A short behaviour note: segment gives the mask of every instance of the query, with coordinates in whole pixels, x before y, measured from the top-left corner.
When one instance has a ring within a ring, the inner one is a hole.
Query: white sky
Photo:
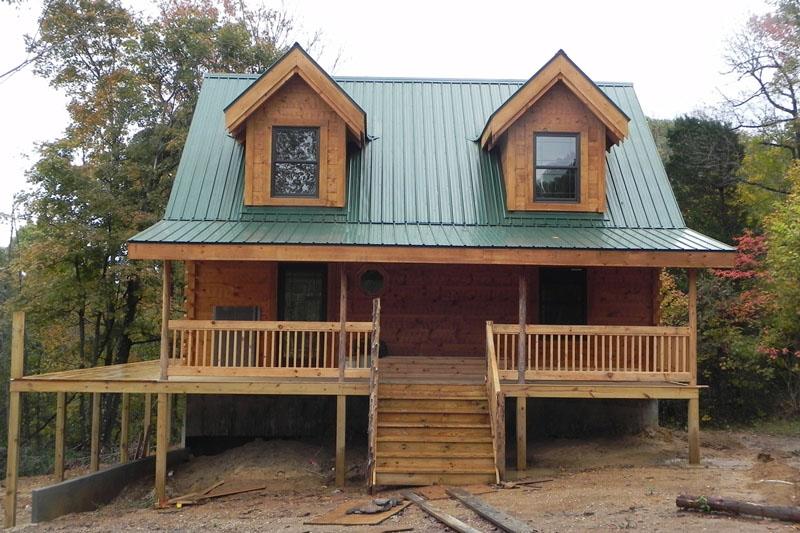
[[[320,61],[327,69],[340,51],[340,59],[334,75],[500,78],[528,78],[561,47],[593,80],[633,82],[645,113],[650,117],[667,118],[718,103],[720,91],[732,92],[734,80],[723,75],[725,42],[751,15],[765,13],[769,8],[765,0],[672,0],[668,1],[618,0],[611,2],[566,0],[550,1],[469,1],[405,0],[401,2],[342,0],[302,0],[283,3],[302,26],[300,36],[321,28],[326,48]],[[0,213],[10,213],[13,194],[26,187],[25,176],[35,144],[57,137],[67,124],[66,98],[28,70],[0,82],[0,104],[3,126],[0,130]],[[40,3],[36,0],[24,0],[20,8],[0,3],[0,72],[10,68],[25,58],[23,34],[35,32]],[[124,2],[146,12],[153,12],[153,1],[128,0]],[[0,246],[8,243],[9,226],[0,220]]]

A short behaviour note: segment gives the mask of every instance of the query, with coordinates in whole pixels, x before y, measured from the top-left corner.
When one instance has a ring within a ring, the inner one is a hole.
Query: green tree
[[[37,35],[27,38],[28,51],[34,59],[35,72],[69,96],[70,124],[63,136],[38,147],[38,158],[27,176],[32,190],[19,198],[28,223],[18,234],[16,247],[2,278],[8,283],[22,273],[23,280],[3,307],[5,314],[16,307],[28,310],[28,366],[34,372],[120,363],[157,356],[160,316],[160,272],[156,263],[127,261],[125,241],[158,219],[163,212],[205,71],[262,71],[289,46],[294,22],[283,10],[264,8],[249,11],[244,4],[206,0],[173,0],[162,2],[158,16],[149,19],[126,8],[119,0],[50,0],[44,4]],[[103,411],[103,439],[108,443],[117,418],[118,395],[108,395]],[[77,439],[87,440],[87,407],[78,396]],[[40,426],[51,414],[43,411],[31,424]]]
[[[736,133],[727,124],[711,119],[684,116],[675,120],[667,135],[670,158],[666,165],[666,169],[685,220],[690,227],[726,242],[731,242],[734,236],[740,234],[743,228],[743,219],[737,196],[737,177],[743,156],[743,148]]]

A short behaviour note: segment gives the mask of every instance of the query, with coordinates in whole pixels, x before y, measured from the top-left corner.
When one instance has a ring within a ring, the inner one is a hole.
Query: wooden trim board
[[[498,248],[471,248],[449,247],[301,245],[223,244],[193,244],[128,242],[128,255],[129,259],[152,260],[229,260],[233,258],[243,261],[365,262],[386,263],[469,264],[566,266],[661,267],[713,268],[730,268],[734,265],[735,251],[658,251]]]

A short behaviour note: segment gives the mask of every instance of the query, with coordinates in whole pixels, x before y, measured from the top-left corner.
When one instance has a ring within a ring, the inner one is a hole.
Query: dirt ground
[[[480,496],[489,503],[512,513],[541,532],[634,529],[649,531],[800,531],[800,526],[767,520],[679,511],[674,502],[677,494],[716,495],[777,505],[800,505],[800,438],[765,435],[746,432],[706,431],[702,433],[702,464],[698,467],[687,466],[685,433],[662,429],[631,437],[585,440],[554,440],[529,443],[530,469],[522,474],[509,470],[509,478],[553,479],[527,488],[505,488]],[[183,530],[322,532],[385,531],[407,527],[417,531],[442,531],[446,529],[413,505],[376,527],[310,526],[302,523],[345,502],[363,499],[363,450],[349,450],[350,481],[345,491],[333,488],[332,449],[290,441],[257,441],[215,456],[197,457],[174,471],[168,480],[170,495],[183,494],[225,479],[269,481],[267,490],[215,499],[199,506],[153,510],[150,481],[136,484],[110,504],[95,512],[67,516],[46,524],[19,526],[23,531],[124,531]],[[483,531],[494,531],[493,527],[453,500],[435,500],[434,505]],[[21,479],[20,523],[29,521],[30,488],[50,483],[45,476]]]

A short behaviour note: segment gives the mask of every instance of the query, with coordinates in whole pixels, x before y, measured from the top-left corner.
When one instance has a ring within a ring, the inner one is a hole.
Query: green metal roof
[[[524,81],[372,78],[334,78],[366,112],[370,137],[365,147],[349,154],[346,208],[247,207],[243,205],[243,147],[225,132],[223,109],[259,77],[257,75],[206,75],[163,221],[132,237],[131,242],[382,245],[704,251],[731,251],[728,246],[686,228],[632,85],[621,83],[597,83],[603,92],[630,117],[630,135],[606,155],[607,209],[605,213],[557,213],[507,212],[498,156],[481,149],[477,140],[489,116],[523,85]]]

